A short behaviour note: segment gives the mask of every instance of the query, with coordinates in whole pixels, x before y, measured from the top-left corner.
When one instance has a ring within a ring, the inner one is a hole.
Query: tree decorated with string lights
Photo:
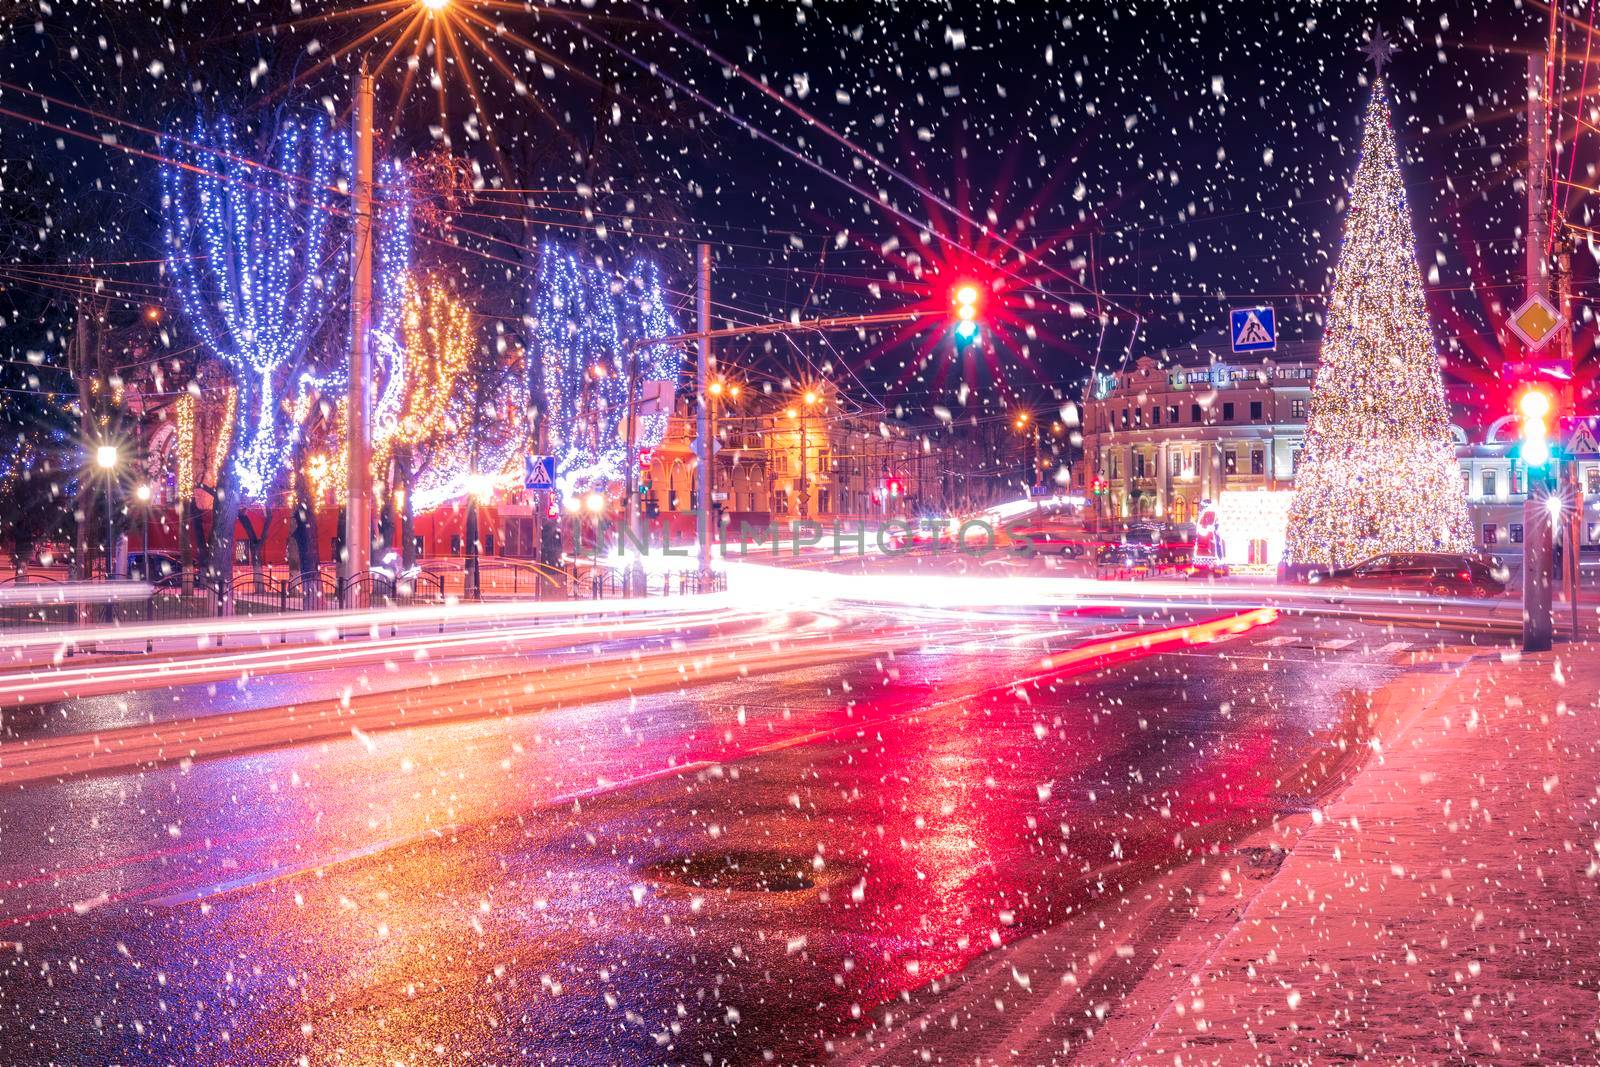
[[[535,394],[542,398],[549,431],[550,448],[557,461],[558,486],[563,494],[605,489],[623,478],[629,381],[637,382],[636,405],[647,382],[677,382],[682,347],[670,344],[639,344],[630,355],[628,342],[674,335],[678,330],[666,299],[661,265],[648,257],[635,256],[621,275],[582,257],[577,250],[545,239],[533,293]],[[665,434],[667,415],[640,413],[635,448],[652,449]]]
[[[1303,455],[1295,474],[1295,493],[1288,517],[1286,556],[1292,563],[1345,566],[1380,553],[1400,551],[1463,551],[1471,546],[1470,526],[1451,431],[1439,359],[1426,310],[1410,214],[1401,177],[1380,61],[1367,108],[1361,154],[1349,201],[1344,244],[1336,269],[1324,330],[1320,367],[1312,390]]]
[[[164,137],[162,172],[167,263],[188,327],[229,373],[234,394],[226,457],[213,488],[212,577],[222,587],[231,579],[234,530],[243,502],[268,502],[288,471],[299,429],[293,400],[302,387],[312,342],[324,322],[334,294],[330,279],[341,261],[342,231],[334,222],[341,198],[335,183],[348,170],[348,141],[320,118],[307,123],[287,121],[274,131],[267,163],[252,159],[251,146],[229,118],[197,119],[185,137]]]
[[[432,471],[464,434],[460,416],[461,399],[458,389],[478,341],[472,314],[459,297],[439,278],[431,277],[407,280],[404,290],[400,343],[388,371],[391,385],[397,382],[392,417],[375,427],[374,468],[380,482],[389,486],[384,507],[397,510],[403,556],[408,566],[413,561],[414,549],[411,532],[418,480]],[[461,470],[446,470],[443,482],[460,478]]]

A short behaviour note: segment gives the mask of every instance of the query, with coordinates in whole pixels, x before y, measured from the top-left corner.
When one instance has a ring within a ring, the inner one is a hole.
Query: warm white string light
[[[1289,517],[1286,558],[1296,563],[1347,565],[1379,553],[1397,551],[1463,551],[1471,546],[1470,524],[1451,433],[1439,358],[1429,324],[1415,251],[1415,239],[1396,152],[1384,80],[1375,80],[1367,110],[1362,151],[1349,201],[1344,244],[1337,266],[1325,327],[1320,368],[1311,395],[1304,451],[1295,476],[1295,495]]]

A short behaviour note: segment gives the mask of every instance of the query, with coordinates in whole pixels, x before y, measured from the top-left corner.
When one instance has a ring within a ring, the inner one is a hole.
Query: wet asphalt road
[[[503,718],[413,729],[132,773],[80,778],[0,791],[0,1063],[815,1063],[901,996],[952,974],[980,955],[1035,930],[1111,911],[1141,879],[1231,841],[1278,814],[1305,810],[1359,758],[1363,696],[1419,655],[1465,637],[1343,623],[1277,622],[1220,645],[1135,657],[1012,689],[1049,654],[1103,633],[1152,625],[1136,618],[1036,619],[973,614],[919,651]]]

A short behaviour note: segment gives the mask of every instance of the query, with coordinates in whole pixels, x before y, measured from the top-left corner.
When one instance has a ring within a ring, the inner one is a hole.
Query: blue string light
[[[404,167],[398,161],[388,160],[380,167],[377,203],[377,237],[375,245],[377,283],[375,287],[376,314],[372,337],[376,378],[384,382],[373,408],[373,425],[375,429],[393,425],[399,417],[406,390],[403,353],[403,325],[406,285],[411,263],[411,226],[413,211],[413,197]]]
[[[243,499],[264,502],[287,467],[299,430],[283,400],[288,392],[316,379],[304,372],[298,384],[288,381],[300,368],[329,304],[328,269],[337,267],[342,240],[333,226],[337,179],[349,173],[349,137],[332,133],[323,118],[304,126],[290,121],[278,131],[271,168],[248,164],[246,147],[227,117],[208,122],[198,117],[187,142],[171,136],[162,139],[167,260],[185,317],[199,339],[231,373],[240,392],[228,469]]]
[[[577,251],[545,240],[533,296],[535,354],[543,371],[543,405],[552,453],[556,458],[558,491],[562,496],[606,489],[623,478],[625,462],[629,372],[623,348],[629,340],[670,336],[678,332],[672,312],[666,303],[660,265],[645,256],[634,257],[621,278],[598,264],[581,262]],[[640,392],[648,381],[676,384],[683,349],[675,344],[646,344],[637,351]],[[654,449],[664,435],[669,417],[659,413],[641,417],[635,448]]]

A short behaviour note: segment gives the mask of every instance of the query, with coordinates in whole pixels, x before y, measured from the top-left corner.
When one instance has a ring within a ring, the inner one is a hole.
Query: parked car
[[[138,551],[128,553],[128,576],[134,580],[156,582],[182,573],[182,563],[176,555],[166,552],[152,551],[147,553]]]
[[[1391,553],[1373,557],[1348,568],[1338,568],[1326,573],[1312,572],[1307,579],[1310,584],[1343,588],[1378,588],[1438,596],[1453,595],[1481,597],[1498,596],[1505,592],[1509,578],[1509,570],[1491,557],[1478,554],[1452,553]]]

